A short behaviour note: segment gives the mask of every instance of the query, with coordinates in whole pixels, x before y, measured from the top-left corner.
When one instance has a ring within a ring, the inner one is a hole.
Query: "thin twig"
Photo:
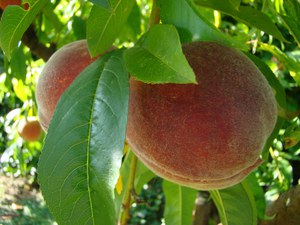
[[[120,217],[120,221],[119,225],[127,225],[127,223],[130,217],[129,212],[130,207],[131,203],[131,196],[134,191],[134,182],[136,170],[137,161],[137,157],[133,154],[132,155],[129,178],[127,183],[123,200],[122,205],[122,212]]]

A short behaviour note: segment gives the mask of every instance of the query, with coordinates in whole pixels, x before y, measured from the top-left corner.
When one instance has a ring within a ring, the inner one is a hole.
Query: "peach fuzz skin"
[[[197,42],[183,45],[183,51],[188,61],[195,73],[198,84],[146,84],[136,80],[132,77],[130,81],[130,94],[129,109],[126,139],[133,151],[141,161],[161,177],[179,184],[193,188],[203,190],[222,189],[238,183],[242,180],[261,163],[260,154],[268,137],[273,131],[277,118],[277,104],[271,88],[265,78],[254,64],[242,52],[211,42]]]
[[[36,89],[36,96],[38,107],[38,112],[40,120],[41,125],[46,132],[53,115],[56,105],[59,99],[62,94],[69,86],[80,73],[80,72],[95,60],[97,58],[91,58],[88,49],[86,40],[80,40],[68,44],[64,46],[54,53],[47,62],[44,67],[39,78]]]

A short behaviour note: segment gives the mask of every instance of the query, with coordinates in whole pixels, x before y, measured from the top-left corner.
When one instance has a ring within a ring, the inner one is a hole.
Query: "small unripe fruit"
[[[18,126],[18,132],[20,136],[21,137],[26,141],[32,142],[34,141],[38,141],[40,138],[43,132],[39,122],[36,117],[29,117],[21,119],[21,120]]]
[[[162,177],[179,184],[197,189],[206,190],[226,188],[240,182],[254,169],[261,163],[260,154],[268,137],[274,128],[277,118],[277,104],[271,88],[265,78],[251,60],[239,51],[212,42],[195,42],[183,46],[183,51],[188,61],[195,73],[198,84],[147,84],[131,78],[130,83],[130,99],[126,139],[134,152],[148,167]]]
[[[61,48],[52,55],[45,65],[40,75],[36,89],[36,96],[38,107],[38,112],[41,124],[44,130],[47,132],[50,121],[51,120],[56,106],[59,99],[62,94],[69,86],[80,73],[80,72],[97,58],[91,58],[88,49],[86,40],[79,40],[66,45]]]

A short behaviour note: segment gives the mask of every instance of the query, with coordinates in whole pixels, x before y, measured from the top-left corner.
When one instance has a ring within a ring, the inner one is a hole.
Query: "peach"
[[[242,53],[237,50],[211,42],[196,42],[183,45],[183,51],[190,65],[194,70],[198,84],[147,84],[131,78],[130,83],[130,99],[126,139],[133,151],[142,162],[158,175],[170,181],[186,186],[202,190],[222,189],[238,183],[244,179],[247,175],[261,163],[260,154],[268,137],[274,128],[277,118],[277,104],[272,90],[264,76],[254,64]]]
[[[3,11],[8,5],[21,5],[21,0],[0,0],[0,7]]]
[[[56,106],[59,99],[62,94],[69,86],[85,67],[86,67],[97,58],[91,58],[88,49],[86,40],[80,40],[68,44],[64,46],[54,53],[47,62],[44,67],[39,78],[36,89],[36,98],[38,106],[38,112],[41,124],[44,130],[47,131]]]
[[[38,141],[40,138],[42,134],[42,129],[39,122],[36,117],[28,117],[20,120],[20,122],[18,126],[18,132],[20,136],[21,137],[26,141],[32,142],[34,141]]]

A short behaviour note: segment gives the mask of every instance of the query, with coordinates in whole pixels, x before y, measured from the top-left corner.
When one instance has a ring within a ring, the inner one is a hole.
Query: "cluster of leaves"
[[[211,196],[218,209],[222,225],[249,224],[257,224],[257,219],[263,219],[265,207],[264,195],[270,199],[298,183],[294,165],[299,165],[300,127],[298,112],[300,103],[298,98],[300,81],[299,53],[300,41],[299,29],[300,25],[300,3],[296,0],[253,1],[249,0],[224,0],[221,5],[218,0],[159,0],[151,2],[146,0],[93,0],[89,2],[56,0],[51,2],[44,0],[29,0],[29,10],[16,6],[9,6],[4,10],[0,24],[0,46],[4,54],[2,72],[0,79],[0,90],[11,95],[0,94],[2,103],[8,100],[0,120],[10,121],[6,127],[11,127],[11,121],[17,121],[23,115],[36,115],[34,88],[38,71],[43,62],[39,57],[47,61],[54,49],[74,40],[86,38],[92,57],[101,54],[113,44],[121,48],[103,56],[85,69],[66,91],[59,102],[47,134],[39,164],[39,179],[45,199],[55,218],[61,224],[115,224],[119,216],[122,224],[126,219],[126,200],[133,187],[139,194],[143,185],[156,176],[139,162],[136,163],[130,151],[124,156],[123,152],[128,108],[129,74],[142,81],[154,83],[195,83],[195,77],[181,50],[181,43],[196,41],[214,41],[243,50],[264,74],[275,92],[280,114],[274,131],[266,144],[262,155],[266,162],[251,176],[241,183],[228,189],[211,191]],[[163,180],[163,190],[165,197],[164,223],[175,225],[192,223],[192,212],[197,191],[168,182]],[[6,130],[7,136],[2,137],[8,146],[13,146],[18,140],[7,138],[11,132]],[[15,162],[19,165],[28,165],[15,156]],[[27,39],[34,39],[40,44],[32,45]],[[6,146],[0,153],[7,152]],[[40,149],[40,143],[33,148]],[[154,24],[160,20],[162,24]],[[246,212],[241,217],[240,212]]]

